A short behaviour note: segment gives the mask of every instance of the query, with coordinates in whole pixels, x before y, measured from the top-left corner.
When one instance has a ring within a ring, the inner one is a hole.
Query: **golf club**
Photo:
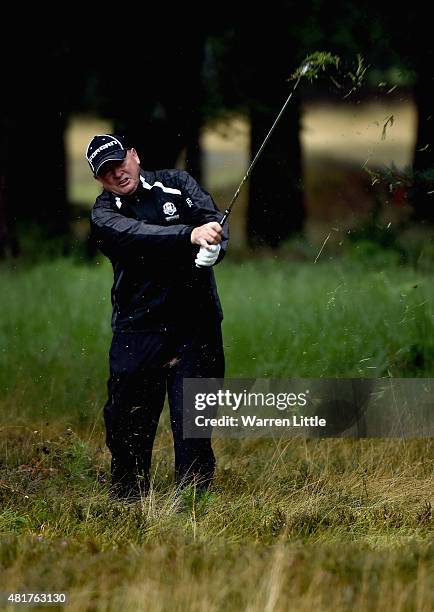
[[[220,222],[221,227],[225,224],[232,210],[234,204],[238,197],[243,186],[248,179],[261,154],[277,125],[282,116],[294,93],[302,77],[306,74],[310,67],[310,63],[306,62],[302,66],[299,71],[297,80],[284,104],[255,156],[242,180],[237,189],[229,205],[226,209]]]
[[[340,60],[338,56],[335,56],[328,52],[316,52],[305,58],[305,59],[294,73],[291,78],[296,80],[295,84],[260,147],[253,159],[229,204],[223,214],[220,224],[222,226],[226,223],[234,205],[240,193],[243,186],[248,179],[260,156],[282,116],[294,93],[301,79],[305,77],[311,80],[317,77],[318,73],[325,70],[326,66],[331,65],[338,66]],[[201,267],[196,264],[196,267]]]
[[[284,112],[292,97],[301,79],[307,72],[310,67],[309,62],[305,62],[299,70],[297,79],[289,95],[271,127],[259,149],[246,172],[234,195],[224,213],[220,223],[222,227],[226,223],[234,205],[240,193],[243,186],[248,179],[262,152],[271,136]],[[196,264],[197,269],[202,267]],[[210,251],[213,249],[207,247]]]

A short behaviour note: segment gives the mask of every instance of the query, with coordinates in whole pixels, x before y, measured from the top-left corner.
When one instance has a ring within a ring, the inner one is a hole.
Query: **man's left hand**
[[[208,267],[213,265],[217,261],[221,247],[219,243],[218,245],[210,245],[206,247],[201,247],[199,251],[195,260],[196,267]]]

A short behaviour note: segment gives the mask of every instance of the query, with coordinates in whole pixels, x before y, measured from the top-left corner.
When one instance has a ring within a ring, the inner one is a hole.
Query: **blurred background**
[[[0,258],[7,259],[72,253],[82,260],[93,260],[97,250],[88,242],[89,212],[99,191],[83,154],[93,134],[115,131],[126,134],[140,152],[143,168],[185,167],[213,196],[220,209],[224,210],[294,83],[288,80],[306,56],[316,51],[328,51],[341,59],[337,70],[327,69],[311,82],[303,80],[236,205],[231,220],[232,239],[231,256],[244,258],[277,250],[284,256],[311,260],[326,241],[325,253],[344,253],[358,239],[418,258],[418,248],[429,245],[434,217],[432,122],[433,72],[427,25],[416,3],[399,14],[386,5],[366,7],[352,1],[298,3],[279,0],[268,7],[239,9],[223,2],[211,17],[181,6],[164,14],[147,6],[123,15],[122,28],[108,13],[96,23],[74,15],[56,26],[21,24],[1,40],[4,63],[0,145]]]
[[[105,397],[106,353],[110,340],[110,288],[113,277],[111,265],[89,239],[89,214],[99,190],[85,159],[86,146],[95,133],[122,132],[138,149],[144,169],[184,167],[210,192],[221,210],[225,209],[295,83],[291,77],[309,55],[323,51],[339,58],[338,66],[328,65],[310,80],[303,77],[230,216],[231,240],[228,256],[216,272],[225,315],[224,334],[229,376],[419,376],[431,376],[434,368],[433,205],[433,67],[428,25],[417,3],[398,13],[384,4],[364,6],[352,1],[298,3],[280,0],[267,7],[238,7],[224,1],[210,14],[183,5],[163,12],[157,7],[103,9],[88,17],[79,11],[61,15],[36,9],[2,38],[3,86],[0,139],[0,276],[3,315],[0,321],[0,404],[11,417],[28,410],[33,414],[72,412],[85,420],[96,418]]]
[[[8,8],[1,35],[0,224],[0,562],[3,583],[14,593],[70,593],[71,610],[358,610],[433,610],[433,439],[311,439],[215,440],[217,464],[215,493],[186,512],[178,512],[173,483],[173,443],[168,409],[162,412],[154,449],[152,475],[154,490],[148,501],[125,510],[107,500],[110,466],[103,419],[109,373],[112,265],[89,240],[89,214],[99,190],[85,159],[86,146],[95,133],[123,132],[138,149],[144,169],[186,168],[212,195],[223,212],[294,84],[289,78],[308,55],[320,51],[340,57],[338,68],[329,66],[311,81],[303,78],[230,216],[231,240],[227,256],[215,270],[224,313],[223,330],[227,379],[418,378],[421,385],[434,376],[434,208],[433,97],[432,26],[422,3],[308,2],[230,3],[223,0],[215,4],[118,5],[37,4]],[[363,421],[358,433],[363,438],[370,429]]]

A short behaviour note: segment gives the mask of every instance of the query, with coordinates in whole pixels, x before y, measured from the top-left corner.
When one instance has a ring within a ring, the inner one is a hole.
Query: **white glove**
[[[210,245],[207,247],[201,247],[199,251],[195,260],[196,267],[208,267],[213,265],[217,260],[221,248],[220,244],[216,245]]]

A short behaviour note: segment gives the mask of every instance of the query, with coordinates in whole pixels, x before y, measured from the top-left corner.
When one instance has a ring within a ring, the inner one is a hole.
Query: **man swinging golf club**
[[[122,497],[147,493],[153,443],[167,388],[175,452],[175,477],[178,484],[193,482],[205,490],[212,480],[215,464],[210,438],[184,439],[182,431],[182,379],[195,377],[224,378],[224,362],[221,332],[222,311],[211,266],[222,260],[228,244],[228,218],[237,199],[291,99],[302,77],[323,67],[326,61],[338,62],[329,54],[318,54],[318,58],[308,57],[295,74],[296,81],[222,217],[210,196],[186,172],[174,170],[143,171],[135,148],[129,148],[122,137],[108,134],[95,136],[89,144],[86,156],[94,177],[100,181],[104,189],[96,201],[91,214],[92,233],[100,249],[113,262],[114,282],[111,293],[113,309],[112,320],[113,338],[110,350],[109,396],[104,411],[108,446],[112,454],[112,491]]]
[[[221,331],[222,312],[212,267],[224,257],[228,241],[228,230],[217,222],[222,217],[210,195],[185,171],[173,170],[143,171],[136,150],[128,145],[121,135],[104,134],[95,136],[88,145],[86,157],[92,172],[103,188],[92,209],[90,219],[92,235],[101,251],[111,260],[115,279],[111,291],[113,336],[109,353],[108,399],[104,407],[107,445],[111,452],[111,493],[117,498],[135,498],[149,492],[152,449],[159,419],[167,391],[174,442],[176,483],[181,486],[193,483],[205,491],[211,483],[215,467],[215,461],[210,438],[183,439],[183,377],[224,378],[224,358]]]

